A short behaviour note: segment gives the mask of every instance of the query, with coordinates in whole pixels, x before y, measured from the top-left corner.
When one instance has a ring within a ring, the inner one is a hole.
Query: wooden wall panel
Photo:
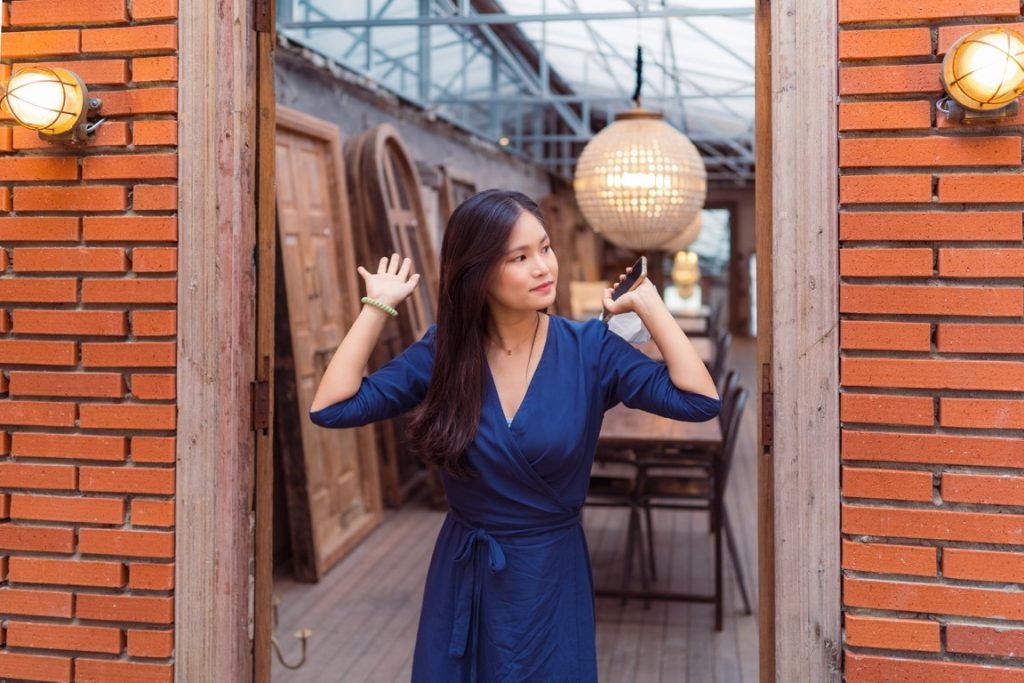
[[[773,406],[773,506],[775,669],[776,681],[841,681],[841,633],[838,346],[838,242],[836,5],[818,0],[772,0],[771,5],[771,110],[785,114],[772,116],[771,355]]]

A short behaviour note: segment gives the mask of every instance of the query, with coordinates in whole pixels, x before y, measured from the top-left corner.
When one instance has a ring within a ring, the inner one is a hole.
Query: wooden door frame
[[[268,87],[257,88],[273,41],[273,0],[223,0],[218,11],[204,3],[181,3],[179,22],[179,246],[177,368],[178,398],[175,581],[175,681],[269,680],[269,581],[254,558],[267,551],[269,493],[268,463],[256,461],[269,435],[253,433],[250,412],[253,385],[265,371],[255,359],[268,351],[262,330],[274,328],[266,318],[257,268],[273,270],[273,220],[266,221],[273,149],[267,150]],[[813,0],[757,0],[758,202],[758,272],[759,389],[773,429],[759,434],[759,546],[762,681],[839,681],[841,648],[839,493],[836,52],[836,3]]]
[[[838,322],[837,24],[836,3],[817,0],[758,0],[756,5],[758,352],[762,420],[758,453],[761,682],[766,683],[793,681],[841,681],[841,617]]]
[[[273,130],[272,60],[274,0],[223,0],[219,3],[181,2],[179,20],[179,142],[177,364],[178,411],[176,452],[175,625],[175,681],[269,681],[269,569],[254,561],[258,553],[268,554],[272,531],[270,516],[270,429],[256,429],[254,395],[272,392],[269,362],[256,362],[273,356],[273,145],[261,144]]]

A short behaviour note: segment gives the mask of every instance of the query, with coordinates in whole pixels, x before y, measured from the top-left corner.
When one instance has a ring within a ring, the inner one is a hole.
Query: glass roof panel
[[[643,48],[644,58],[642,97],[645,106],[664,110],[666,118],[690,133],[729,137],[753,128],[754,39],[753,0],[689,0],[685,2],[645,3],[641,0],[502,0],[502,5],[509,14],[518,15],[546,13],[550,15],[580,12],[583,6],[587,14],[636,11],[638,2],[646,10],[681,8],[713,10],[729,7],[750,7],[750,16],[693,16],[583,21],[533,22],[519,24],[520,29],[541,49],[557,72],[581,94],[605,96],[631,95],[635,86],[635,55],[638,42]]]
[[[753,0],[496,0],[505,13],[519,18],[514,24],[572,93],[548,92],[530,54],[505,41],[493,20],[478,14],[469,0],[278,0],[279,34],[287,40],[318,53],[478,135],[507,146],[508,150],[549,166],[555,172],[570,173],[574,157],[593,131],[591,126],[630,108],[635,82],[636,46],[643,46],[643,106],[663,112],[667,120],[691,137],[705,156],[711,181],[731,179],[743,183],[753,178],[754,42]]]

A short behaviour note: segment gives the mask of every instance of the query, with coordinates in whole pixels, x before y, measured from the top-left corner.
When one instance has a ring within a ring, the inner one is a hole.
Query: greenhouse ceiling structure
[[[566,178],[571,178],[576,158],[587,141],[619,112],[630,110],[635,87],[637,45],[642,46],[642,106],[659,111],[698,146],[706,164],[710,184],[747,186],[754,179],[754,0],[697,0],[653,2],[634,0],[278,0],[278,28],[282,41],[312,52],[444,120]]]

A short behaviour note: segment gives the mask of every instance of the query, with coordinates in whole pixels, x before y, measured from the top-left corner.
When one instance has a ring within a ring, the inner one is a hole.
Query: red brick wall
[[[850,682],[984,680],[991,683],[1024,679],[1024,479],[1024,244],[1022,240],[1022,116],[998,125],[954,126],[935,112],[942,56],[954,40],[979,25],[1021,21],[1019,0],[839,0],[840,258],[843,585],[846,680]]]
[[[172,680],[175,452],[176,214],[177,0],[3,0],[4,26],[0,56],[7,76],[10,65],[55,64],[74,69],[104,103],[99,114],[108,118],[86,147],[53,146],[5,118],[0,123],[0,435],[0,634],[0,678],[58,681],[168,681]]]

